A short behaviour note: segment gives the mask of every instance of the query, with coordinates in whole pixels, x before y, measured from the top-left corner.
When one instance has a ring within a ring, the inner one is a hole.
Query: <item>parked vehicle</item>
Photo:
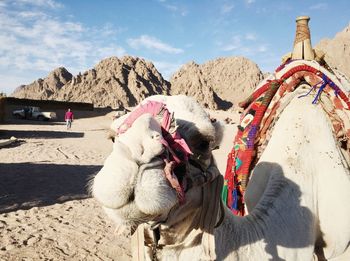
[[[25,108],[17,110],[14,110],[12,113],[15,118],[22,119],[34,119],[42,121],[45,121],[57,119],[57,116],[55,112],[46,112],[41,111],[39,107],[25,107]]]

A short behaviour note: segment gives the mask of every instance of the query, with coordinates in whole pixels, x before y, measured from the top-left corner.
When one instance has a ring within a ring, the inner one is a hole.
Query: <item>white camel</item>
[[[204,111],[193,101],[183,96],[163,97],[154,98],[167,104],[168,109],[174,113],[180,135],[185,139],[193,153],[185,169],[174,170],[178,178],[187,180],[185,190],[186,202],[180,205],[176,191],[170,185],[164,174],[164,162],[157,153],[149,162],[139,165],[134,162],[120,161],[116,152],[112,152],[101,171],[97,175],[92,188],[93,194],[108,214],[118,225],[138,227],[135,233],[139,238],[136,242],[135,260],[198,260],[205,259],[228,260],[310,260],[314,258],[332,260],[350,260],[350,204],[346,204],[350,197],[350,179],[348,165],[334,136],[330,121],[321,106],[312,104],[313,97],[309,95],[302,98],[297,98],[298,94],[306,93],[302,86],[288,96],[288,102],[281,112],[271,131],[271,136],[258,162],[252,172],[245,196],[249,214],[243,217],[234,216],[229,209],[220,207],[221,201],[218,195],[222,186],[222,178],[210,153],[221,140],[222,135],[219,123],[212,123]],[[124,173],[136,172],[136,178]]]

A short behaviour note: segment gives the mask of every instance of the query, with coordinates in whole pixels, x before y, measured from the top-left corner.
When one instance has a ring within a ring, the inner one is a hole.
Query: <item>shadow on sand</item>
[[[8,139],[12,136],[14,136],[19,139],[29,138],[34,139],[50,139],[69,138],[80,138],[84,137],[84,133],[83,132],[61,131],[47,131],[37,130],[33,131],[23,130],[0,130],[0,138],[4,139]]]
[[[47,121],[29,120],[25,119],[21,119],[9,118],[10,119],[6,119],[5,124],[25,125],[57,125],[64,126],[66,123],[62,121],[51,121],[53,120]]]
[[[102,166],[94,165],[63,165],[39,163],[4,163],[0,165],[0,213],[4,213],[21,209],[28,209],[37,206],[45,206],[63,202],[75,199],[82,199],[90,197],[87,186],[88,182],[94,174],[98,172]]]

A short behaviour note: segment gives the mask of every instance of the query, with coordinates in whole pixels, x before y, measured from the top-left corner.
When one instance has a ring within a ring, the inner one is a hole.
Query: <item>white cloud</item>
[[[154,64],[158,71],[163,73],[162,74],[163,78],[169,81],[171,77],[183,64],[181,63],[173,63],[158,61],[154,61]]]
[[[221,44],[219,44],[223,46],[221,46],[221,50],[224,51],[232,51],[237,49],[241,47],[241,37],[239,35],[235,35],[237,36],[232,37],[231,41],[228,43],[223,45]]]
[[[308,8],[311,10],[326,10],[328,8],[328,4],[326,3],[320,3],[313,5]]]
[[[177,5],[164,4],[164,7],[169,10],[175,13],[177,13],[181,15],[182,16],[187,16],[188,12],[188,10],[186,8],[177,6]]]
[[[32,11],[21,11],[20,13],[19,11],[17,15],[23,18],[24,19],[33,19],[42,18],[46,17],[46,14],[42,12]]]
[[[13,4],[18,5],[28,5],[42,7],[47,7],[55,9],[56,8],[62,8],[63,6],[63,5],[53,0],[15,0],[14,2],[13,0]]]
[[[179,10],[178,6],[174,5],[167,4],[163,6],[165,7],[169,10],[175,12],[177,12]]]
[[[255,33],[246,33],[245,35],[245,39],[248,40],[254,41],[258,38],[257,37]]]
[[[223,51],[232,51],[238,49],[240,46],[236,44],[228,44],[224,46],[220,49]]]
[[[105,58],[113,56],[118,56],[118,57],[122,56],[126,54],[125,50],[121,47],[117,46],[109,45],[111,46],[101,47],[97,50],[98,56],[98,57]]]
[[[261,45],[259,46],[255,49],[259,52],[264,53],[262,52],[267,52],[268,49],[266,45]]]
[[[251,56],[260,53],[264,53],[268,52],[268,45],[263,43],[257,43],[257,36],[252,33],[248,33],[243,37],[239,34],[232,37],[228,42],[224,44],[222,43],[218,43],[219,46],[221,51],[228,52],[233,52],[240,55],[247,56]]]
[[[235,5],[226,3],[222,6],[221,7],[221,13],[224,14],[230,13],[233,9],[235,7],[233,6]]]
[[[186,16],[188,15],[188,11],[186,7],[184,6],[176,5],[172,3],[172,4],[167,3],[167,1],[165,0],[158,0],[159,3],[165,8],[175,14],[180,14],[182,16]]]
[[[3,92],[8,94],[8,95],[12,93],[14,90],[13,86],[14,87],[17,87],[27,82],[28,81],[28,77],[19,75],[17,77],[13,77],[7,73],[0,73],[1,84],[0,87],[0,92]],[[35,79],[33,79],[29,82],[31,82]],[[39,74],[37,78],[40,77]]]
[[[256,1],[254,0],[245,0],[245,3],[249,5],[254,3]]]
[[[264,44],[260,44],[260,45],[241,46],[236,53],[238,53],[241,55],[245,56],[250,57],[254,56],[258,54],[267,53],[268,51],[268,46]]]
[[[131,38],[126,41],[129,45],[129,46],[135,49],[145,48],[150,49],[157,50],[155,51],[173,54],[178,54],[183,53],[183,49],[173,47],[169,45],[154,37],[147,35],[142,35],[138,38]]]
[[[120,29],[115,28],[111,25],[106,25],[100,28],[90,28],[76,22],[70,21],[64,21],[51,15],[44,9],[37,8],[43,6],[55,7],[56,2],[40,0],[30,1],[37,6],[33,10],[27,6],[24,7],[18,4],[29,4],[28,0],[21,0],[16,2],[17,6],[8,4],[1,9],[0,16],[0,74],[9,76],[1,79],[0,88],[13,88],[17,86],[8,86],[19,81],[15,79],[20,79],[22,84],[26,84],[36,79],[34,78],[29,78],[23,83],[24,76],[31,77],[27,72],[32,72],[32,75],[44,75],[57,67],[62,66],[66,67],[71,73],[75,74],[92,66],[94,62],[113,55],[120,56],[126,53],[124,49],[118,45],[116,38]]]

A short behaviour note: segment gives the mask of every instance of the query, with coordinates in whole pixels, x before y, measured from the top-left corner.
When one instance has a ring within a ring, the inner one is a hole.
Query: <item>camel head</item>
[[[106,159],[103,167],[94,178],[92,186],[92,193],[96,200],[101,204],[108,216],[118,224],[134,227],[141,223],[152,221],[158,221],[166,218],[170,210],[184,204],[179,197],[179,191],[173,183],[181,185],[186,201],[188,201],[187,195],[191,194],[193,180],[198,177],[198,169],[188,166],[195,162],[204,169],[208,167],[212,159],[211,152],[221,142],[223,130],[220,122],[212,122],[206,112],[191,98],[184,96],[170,96],[165,102],[168,108],[174,115],[178,134],[185,140],[192,153],[187,161],[175,164],[166,160],[170,153],[164,143],[164,139],[159,122],[150,114],[146,113],[137,118],[125,132],[115,137],[112,153]],[[121,122],[119,127],[123,127]]]

